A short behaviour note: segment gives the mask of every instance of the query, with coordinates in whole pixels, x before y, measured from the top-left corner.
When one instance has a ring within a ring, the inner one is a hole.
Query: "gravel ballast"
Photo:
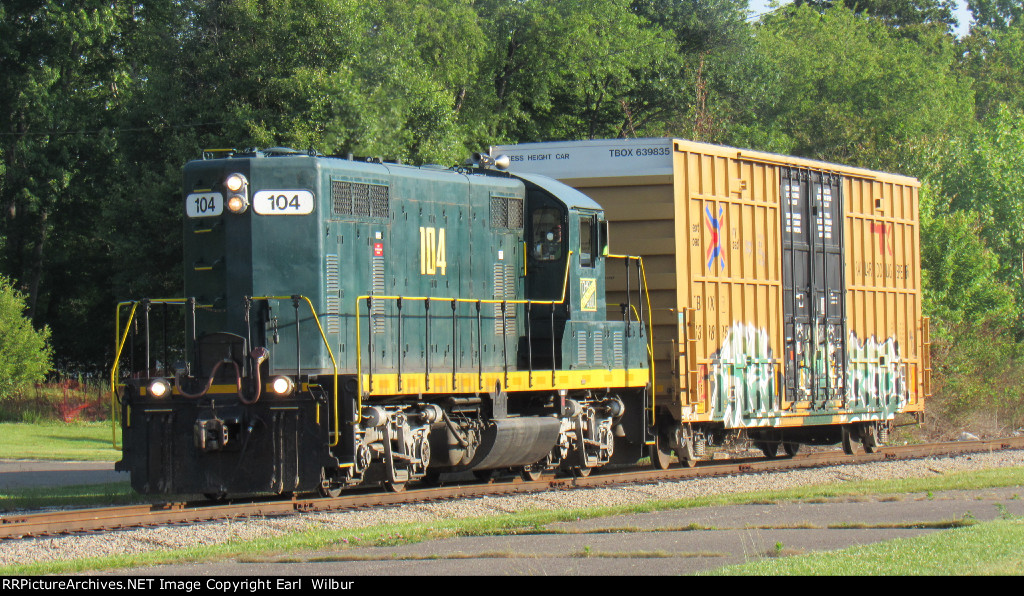
[[[313,529],[341,529],[460,518],[480,517],[534,510],[568,509],[637,504],[652,501],[693,498],[710,495],[785,489],[810,485],[825,485],[851,481],[919,478],[972,470],[1024,466],[1024,450],[909,461],[884,462],[724,477],[700,478],[625,487],[550,491],[526,495],[458,499],[424,504],[335,513],[307,513],[284,517],[258,518],[183,526],[119,531],[98,535],[12,540],[0,543],[0,566],[144,552],[159,549],[172,549],[270,537]]]

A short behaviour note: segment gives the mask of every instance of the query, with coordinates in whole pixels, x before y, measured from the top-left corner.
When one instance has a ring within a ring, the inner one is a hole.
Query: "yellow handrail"
[[[115,401],[120,357],[137,308],[141,301],[122,301],[115,306],[115,356],[111,373],[111,412],[112,446],[117,449],[116,434],[117,412]],[[120,309],[129,304],[133,305],[123,335],[120,332]],[[150,303],[165,304],[184,304],[187,299],[155,299],[149,300]]]
[[[376,296],[363,295],[356,298],[355,309],[357,336],[357,423],[362,407],[363,386],[362,371],[362,347],[359,302],[369,298],[384,300],[437,301],[446,302],[485,304],[540,304],[555,305],[564,304],[567,298],[572,251],[570,249],[567,256],[561,295],[559,300],[522,300],[480,299],[441,297]],[[117,416],[115,400],[120,357],[127,339],[128,333],[140,301],[119,302],[115,310],[115,358],[111,373],[111,405],[112,443],[116,449],[116,428]],[[290,296],[267,296],[251,297],[252,300],[289,300],[297,298],[305,301],[309,307],[332,362],[333,370],[333,387],[334,413],[333,417],[334,437],[331,446],[335,446],[340,442],[338,399],[338,365],[313,303],[308,297],[302,295]],[[610,258],[635,259],[639,262],[648,309],[650,314],[650,301],[642,258],[622,255],[605,255]],[[654,362],[649,315],[647,324],[648,332],[647,351],[650,364],[650,372],[652,392],[654,385]],[[120,309],[129,304],[133,305],[123,335],[120,330]],[[170,299],[150,299],[149,303],[185,304],[188,300],[180,297]],[[652,398],[652,424],[654,420],[654,407]]]
[[[118,411],[116,407],[116,382],[119,365],[119,359],[131,325],[138,303],[136,302],[122,302],[117,304],[115,311],[115,359],[112,367],[111,376],[111,395],[110,406],[111,414],[112,448],[118,448],[116,438],[116,427],[118,420]],[[127,304],[132,304],[132,309],[122,337],[118,340],[120,328],[120,308]]]
[[[383,300],[392,300],[431,301],[482,304],[544,304],[553,305],[564,304],[567,297],[567,292],[572,251],[570,249],[567,256],[561,296],[560,300],[510,300],[488,299],[477,299],[442,297],[414,297],[392,296],[362,295],[355,298],[355,311],[357,335],[357,389],[358,393],[357,402],[357,422],[361,414],[363,390],[362,383],[362,350],[360,316],[360,302],[368,298]]]
[[[325,346],[331,359],[334,370],[333,379],[334,421],[334,435],[333,442],[329,444],[331,447],[339,445],[340,439],[338,409],[338,366],[334,355],[322,326],[319,320],[319,316],[309,298],[298,294],[296,297],[306,301],[309,307],[319,330]],[[269,297],[252,297],[252,300],[289,300],[295,298],[292,296],[273,296]],[[296,340],[297,344],[301,340],[297,336]]]
[[[647,350],[649,358],[650,386],[651,386],[651,424],[655,425],[655,361],[653,351],[653,323],[649,292],[643,260],[642,256],[634,256],[609,254],[605,257],[611,258],[634,259],[638,261],[643,288],[642,293],[647,305],[648,321],[646,322],[647,328]]]
[[[128,333],[138,305],[142,301],[126,301],[118,304],[115,313],[115,339],[121,335],[121,340],[116,346],[115,359],[111,374],[111,409],[114,410],[114,403],[117,377],[120,356],[127,338]],[[307,296],[296,296],[308,303],[332,362],[334,370],[334,441],[330,446],[336,446],[340,440],[337,403],[338,369],[337,363],[311,300]],[[131,313],[123,335],[120,334],[120,308],[128,304],[133,304]],[[180,297],[170,299],[150,299],[149,303],[180,304],[185,304],[188,300]],[[252,297],[253,300],[291,300],[294,296],[274,296],[272,297]],[[116,447],[116,425],[115,415],[111,414],[114,447]]]

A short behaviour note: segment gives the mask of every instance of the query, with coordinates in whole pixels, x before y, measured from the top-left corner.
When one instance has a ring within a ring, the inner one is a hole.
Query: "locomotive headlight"
[[[230,212],[237,214],[244,213],[248,207],[249,203],[245,196],[238,194],[234,194],[229,197],[227,201],[227,207]]]
[[[171,386],[165,379],[156,379],[149,384],[148,393],[155,398],[163,398],[171,393]]]
[[[235,173],[230,175],[229,175],[225,181],[225,185],[230,192],[240,192],[247,186],[247,179],[241,174]]]
[[[295,388],[294,382],[289,377],[279,376],[272,379],[271,384],[271,388],[274,393],[280,396],[286,396],[291,394]]]

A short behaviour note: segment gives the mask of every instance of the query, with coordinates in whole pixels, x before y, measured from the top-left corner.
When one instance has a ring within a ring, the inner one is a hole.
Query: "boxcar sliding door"
[[[804,169],[782,168],[781,173],[783,259],[783,296],[785,331],[785,384],[787,399],[815,411],[835,409],[844,405],[846,371],[845,288],[843,254],[843,217],[842,178],[837,175]]]

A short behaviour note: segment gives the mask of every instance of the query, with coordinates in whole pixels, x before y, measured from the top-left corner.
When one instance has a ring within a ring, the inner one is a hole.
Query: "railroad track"
[[[837,450],[812,452],[789,458],[769,460],[763,458],[707,461],[693,468],[675,467],[664,470],[646,469],[608,472],[587,477],[565,478],[546,477],[532,482],[517,478],[493,480],[487,483],[450,485],[433,488],[420,488],[401,493],[373,492],[354,493],[337,498],[293,498],[289,500],[248,500],[218,504],[185,502],[12,514],[0,516],[0,540],[6,540],[79,533],[90,533],[173,524],[187,524],[246,518],[291,515],[298,513],[347,510],[470,497],[492,496],[555,490],[665,481],[704,476],[719,476],[812,468],[835,465],[849,465],[879,461],[910,459],[1024,448],[1024,436],[991,440],[887,447],[877,453],[849,455]]]

